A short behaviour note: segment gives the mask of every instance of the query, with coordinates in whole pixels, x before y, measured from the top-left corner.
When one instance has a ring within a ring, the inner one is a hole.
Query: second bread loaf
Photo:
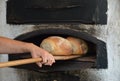
[[[73,51],[73,54],[77,54],[82,55],[87,53],[88,49],[87,43],[83,40],[78,38],[72,37],[67,37],[67,40],[71,43]]]

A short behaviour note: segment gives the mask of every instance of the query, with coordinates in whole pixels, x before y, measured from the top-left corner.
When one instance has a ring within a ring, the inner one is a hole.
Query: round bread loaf
[[[83,40],[78,38],[72,37],[67,37],[67,40],[71,43],[73,50],[73,54],[86,54],[88,50],[88,48],[87,43]]]
[[[72,53],[72,46],[68,40],[62,37],[56,36],[51,36],[47,38],[46,38],[41,42],[40,47],[46,50],[52,54],[55,55],[71,55]]]

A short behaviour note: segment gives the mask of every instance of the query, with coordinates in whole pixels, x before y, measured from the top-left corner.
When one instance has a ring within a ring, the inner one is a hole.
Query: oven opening
[[[68,60],[62,60],[56,61],[56,63],[51,66],[52,67],[46,66],[41,67],[43,68],[39,68],[36,64],[32,63],[34,64],[29,64],[25,65],[15,66],[17,68],[21,68],[33,70],[40,72],[63,71],[67,71],[83,69],[88,68],[107,68],[107,60],[106,45],[103,41],[99,40],[96,38],[84,32],[75,31],[71,29],[58,29],[52,28],[54,29],[50,28],[52,29],[43,29],[35,31],[30,32],[25,34],[23,34],[15,38],[17,40],[19,40],[32,43],[37,44],[35,45],[40,46],[41,43],[43,39],[44,39],[50,36],[58,36],[66,38],[66,37],[70,36],[79,38],[83,40],[87,43],[88,47],[88,51],[84,56]],[[21,55],[17,54],[15,54],[9,55],[9,60],[15,60],[20,59],[31,58],[30,54],[29,53],[25,53]],[[103,63],[104,61],[104,65]]]

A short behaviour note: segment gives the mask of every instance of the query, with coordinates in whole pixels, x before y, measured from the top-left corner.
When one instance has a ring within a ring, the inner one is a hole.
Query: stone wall
[[[83,31],[87,32],[101,40],[105,41],[107,45],[108,59],[108,69],[91,69],[76,71],[70,73],[72,73],[78,76],[80,76],[81,80],[86,81],[119,81],[120,79],[120,69],[119,71],[120,63],[120,35],[119,37],[120,33],[120,0],[108,0],[108,13],[107,11],[108,17],[108,24],[106,25],[88,25],[80,24],[82,25],[74,24],[71,25],[67,24],[53,24],[47,25],[49,24],[36,25],[38,26],[32,25],[10,25],[6,23],[6,1],[4,0],[0,0],[0,36],[4,36],[7,37],[12,38],[12,39],[21,34],[24,33],[39,29],[43,28],[44,27],[53,27],[71,28],[75,28],[81,31]],[[40,79],[39,73],[32,71],[23,70],[10,68],[1,68],[0,71],[0,81],[40,81],[39,77]],[[0,62],[7,61],[8,59],[8,58],[7,54],[1,54],[0,57]],[[34,77],[33,80],[28,79],[32,76]]]

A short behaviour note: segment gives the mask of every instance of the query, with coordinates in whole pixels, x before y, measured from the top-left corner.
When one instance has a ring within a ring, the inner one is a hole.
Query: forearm
[[[0,37],[0,54],[7,53],[21,53],[30,52],[30,45],[32,45],[32,44],[24,42],[22,42],[14,40],[8,38]]]
[[[30,52],[32,57],[35,58],[41,57],[42,59],[42,63],[41,62],[37,62],[38,66],[40,66],[41,68],[42,64],[46,65],[52,65],[55,61],[55,60],[52,54],[49,53],[43,49],[31,43],[23,42],[15,40],[9,39],[10,38],[0,37],[0,54],[8,54],[21,53]]]

